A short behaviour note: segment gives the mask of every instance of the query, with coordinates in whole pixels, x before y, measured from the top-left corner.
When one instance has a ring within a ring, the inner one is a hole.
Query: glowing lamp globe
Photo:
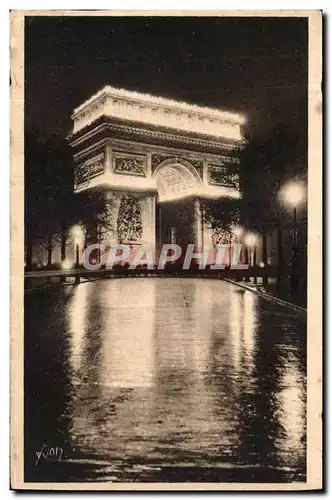
[[[256,242],[256,236],[253,234],[248,234],[245,239],[245,241],[246,245],[251,246],[253,246]]]
[[[285,203],[294,208],[295,208],[301,204],[304,199],[305,195],[305,190],[303,184],[299,182],[290,182],[283,188],[282,193],[282,197]]]
[[[235,227],[234,231],[234,235],[238,237],[240,237],[242,235],[243,231],[242,227],[238,226],[236,227]]]
[[[73,226],[71,231],[74,238],[76,244],[81,244],[82,242],[83,237],[83,233],[81,227],[78,225],[74,225],[76,226]]]

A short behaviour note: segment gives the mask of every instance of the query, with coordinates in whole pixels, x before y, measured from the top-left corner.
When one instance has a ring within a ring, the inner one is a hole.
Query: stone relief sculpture
[[[77,185],[81,185],[88,182],[93,178],[104,173],[104,155],[100,155],[94,159],[86,161],[86,162],[75,165],[75,169],[74,173],[75,183]]]
[[[152,154],[151,159],[151,164],[153,173],[154,171],[158,165],[167,159],[171,158],[170,157],[170,155],[164,155],[156,154]]]
[[[238,189],[239,185],[239,175],[227,167],[219,166],[209,166],[209,184],[213,185],[222,186]]]
[[[116,173],[136,175],[145,176],[144,163],[142,159],[136,158],[122,158],[116,157],[115,160],[114,172]]]
[[[141,211],[139,200],[135,197],[131,195],[124,195],[121,200],[119,210],[117,221],[117,235],[119,243],[137,242],[141,239],[142,235],[143,228],[142,224]]]

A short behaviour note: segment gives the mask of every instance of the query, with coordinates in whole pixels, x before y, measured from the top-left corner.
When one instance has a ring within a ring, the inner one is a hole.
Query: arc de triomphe
[[[112,214],[114,231],[107,235],[108,243],[153,244],[157,251],[162,243],[195,244],[198,251],[204,243],[211,243],[211,231],[202,221],[201,200],[215,198],[232,199],[235,204],[240,197],[238,169],[238,153],[242,143],[241,126],[245,119],[237,114],[189,104],[154,96],[107,86],[74,110],[72,117],[74,125],[69,140],[73,150],[77,171],[84,172],[83,177],[75,179],[75,192],[79,194],[85,190],[96,190],[103,193],[106,199],[112,200]]]

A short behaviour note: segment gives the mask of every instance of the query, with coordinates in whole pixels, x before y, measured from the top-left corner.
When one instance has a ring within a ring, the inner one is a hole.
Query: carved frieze
[[[170,155],[152,154],[151,158],[151,162],[152,172],[154,172],[156,168],[157,168],[159,164],[168,159],[172,157]]]
[[[237,189],[239,188],[239,176],[237,172],[230,168],[225,166],[218,166],[210,165],[208,169],[208,176],[209,184],[214,185],[227,187]]]
[[[75,185],[81,185],[85,183],[88,183],[91,179],[104,173],[105,163],[105,157],[104,152],[94,158],[86,160],[85,162],[77,164],[75,167]]]
[[[98,159],[92,163],[88,164],[87,167],[91,177],[94,176],[98,175],[104,172],[104,155],[103,157]]]
[[[235,164],[233,165],[239,164],[240,161],[239,158],[231,156],[222,156],[224,155],[218,157],[220,158],[222,164]]]
[[[202,180],[203,177],[203,160],[198,159],[190,157],[185,157],[186,160],[193,165],[199,175]]]
[[[125,156],[121,157],[119,156],[115,156],[113,169],[114,173],[141,176],[145,176],[145,162],[143,158]]]

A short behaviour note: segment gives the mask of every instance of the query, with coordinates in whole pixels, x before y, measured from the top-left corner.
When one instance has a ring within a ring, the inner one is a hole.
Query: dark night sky
[[[307,94],[307,20],[296,18],[159,18],[141,17],[137,18],[97,17],[37,17],[26,19],[25,83],[26,87],[26,131],[38,134],[43,140],[54,134],[64,136],[71,130],[70,115],[73,109],[106,84],[155,94],[204,105],[233,110],[246,114],[251,131],[263,137],[276,124],[292,120],[296,128],[303,126],[306,130]]]

